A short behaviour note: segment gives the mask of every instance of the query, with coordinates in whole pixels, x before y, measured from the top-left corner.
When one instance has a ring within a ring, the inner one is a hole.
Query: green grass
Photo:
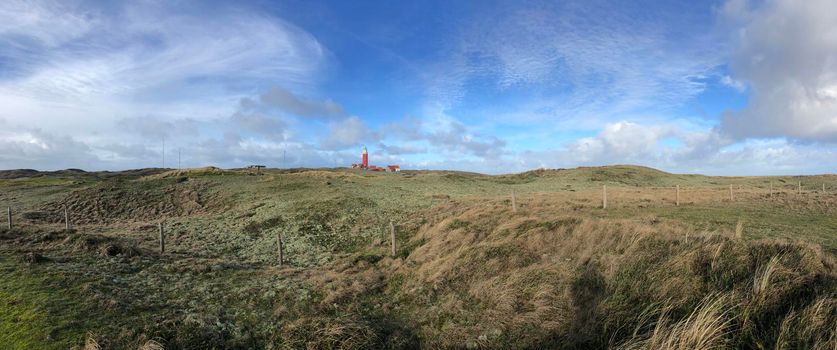
[[[89,325],[86,321],[90,318],[83,311],[85,304],[79,296],[78,285],[64,285],[63,278],[53,275],[39,266],[28,266],[0,257],[0,345],[5,349],[66,349],[80,343]]]
[[[64,179],[62,178],[40,177],[34,178],[28,178],[14,179],[0,180],[0,187],[10,187],[15,186],[28,187],[51,186],[63,186],[75,183],[73,180]]]
[[[646,216],[653,216],[687,223],[699,231],[714,231],[727,232],[732,231],[739,221],[743,221],[745,239],[781,238],[792,240],[796,239],[820,244],[830,249],[837,249],[837,216],[828,213],[797,211],[792,211],[782,207],[774,207],[755,205],[751,203],[741,203],[734,206],[691,205],[676,207],[671,206],[638,208],[611,208],[606,213],[607,217],[630,218]]]

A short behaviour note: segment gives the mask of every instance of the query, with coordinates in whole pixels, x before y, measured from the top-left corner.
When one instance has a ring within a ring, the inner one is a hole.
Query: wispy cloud
[[[41,1],[37,2],[17,0],[9,0],[0,4],[0,35],[7,38],[12,37],[17,39],[10,42],[16,49],[27,50],[29,45],[24,45],[25,41],[29,40],[29,44],[33,44],[49,48],[58,47],[70,41],[88,34],[97,23],[95,12],[87,11],[66,2],[56,1]]]
[[[328,58],[328,52],[310,35],[289,23],[248,10],[203,9],[198,13],[181,13],[170,3],[144,2],[115,6],[109,11],[88,11],[66,4],[31,5],[27,2],[10,1],[2,4],[3,28],[0,32],[0,53],[5,65],[18,69],[15,73],[0,80],[0,103],[8,107],[1,112],[9,120],[44,122],[68,109],[81,111],[74,123],[88,128],[110,118],[113,113],[124,114],[150,103],[163,107],[172,102],[188,100],[194,104],[234,100],[246,92],[261,88],[266,84],[280,84],[304,89],[318,80],[319,71]],[[77,29],[60,34],[62,23]],[[99,107],[107,106],[110,111],[91,109],[91,105]],[[199,115],[195,118],[214,117]]]
[[[653,9],[639,9],[626,6],[604,6],[597,1],[575,4],[540,4],[535,6],[499,8],[478,15],[462,29],[460,37],[453,43],[448,61],[434,65],[428,78],[428,101],[449,108],[475,89],[505,90],[519,88],[531,91],[531,101],[541,105],[539,114],[547,118],[577,115],[616,114],[652,105],[656,108],[669,107],[685,101],[704,91],[703,78],[712,72],[722,61],[719,45],[713,44],[711,31],[674,32],[684,25],[694,25],[698,28],[708,29],[712,26],[689,16],[685,4],[681,14],[675,11],[657,12]],[[482,85],[468,85],[478,79]],[[495,84],[486,86],[485,79]]]

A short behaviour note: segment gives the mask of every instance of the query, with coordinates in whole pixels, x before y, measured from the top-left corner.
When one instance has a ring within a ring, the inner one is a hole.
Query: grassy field
[[[0,346],[12,349],[51,348],[282,349],[420,348],[837,349],[837,175],[793,177],[714,177],[671,174],[633,165],[539,171],[497,176],[458,172],[365,173],[331,169],[267,170],[257,175],[244,170],[196,169],[177,171],[154,169],[117,173],[54,172],[50,173],[6,172],[0,176],[0,205],[13,208],[15,228],[0,230]],[[158,252],[158,225],[163,222],[166,233],[166,253]],[[396,256],[390,256],[390,221],[396,229]],[[277,237],[284,241],[284,265],[278,265]],[[74,229],[64,231],[63,208],[69,211]],[[608,208],[602,208],[602,187],[606,185]]]

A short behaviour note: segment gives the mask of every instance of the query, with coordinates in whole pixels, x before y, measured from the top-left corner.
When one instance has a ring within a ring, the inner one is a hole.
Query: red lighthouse
[[[361,168],[366,169],[368,168],[368,153],[366,148],[364,145],[362,153],[362,161]]]

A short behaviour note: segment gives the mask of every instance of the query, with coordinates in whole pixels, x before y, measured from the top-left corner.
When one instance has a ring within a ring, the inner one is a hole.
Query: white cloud
[[[380,139],[380,135],[367,127],[361,119],[356,116],[352,116],[343,120],[329,123],[329,134],[320,140],[321,147],[327,150],[337,150],[359,145],[363,142],[375,143]]]
[[[567,157],[581,163],[596,163],[603,164],[618,163],[622,164],[633,163],[641,164],[650,161],[660,162],[666,157],[665,150],[659,143],[663,139],[673,135],[672,129],[668,127],[654,126],[645,126],[630,122],[623,121],[607,124],[599,134],[593,137],[581,138],[566,147]]]
[[[720,80],[720,83],[733,89],[734,89],[739,92],[744,92],[746,89],[746,85],[742,82],[738,80],[732,78],[728,75],[724,75]]]
[[[96,157],[91,153],[91,149],[85,144],[66,136],[55,135],[36,129],[26,129],[6,126],[6,131],[0,132],[0,168],[6,169],[11,168],[22,168],[55,169],[87,167],[96,162]]]
[[[638,164],[676,173],[696,173],[712,175],[762,175],[799,174],[802,168],[809,174],[819,174],[833,172],[833,165],[825,160],[837,158],[837,152],[830,148],[823,148],[813,144],[802,144],[782,139],[760,140],[749,140],[742,143],[734,143],[713,129],[691,130],[684,125],[648,126],[626,122],[608,124],[598,135],[577,140],[555,149],[543,151],[524,151],[493,161],[499,169],[488,172],[512,172],[538,168],[567,168],[582,165]],[[667,143],[670,139],[678,142]]]
[[[740,1],[730,2],[723,12],[730,22],[738,23],[740,27],[735,33],[735,46],[730,65],[735,79],[745,82],[750,87],[751,95],[748,105],[741,111],[728,112],[722,118],[719,130],[737,139],[769,137],[787,137],[799,140],[837,142],[837,81],[837,2],[826,0],[797,1],[789,0],[769,0],[756,7],[748,6],[747,2]]]
[[[686,172],[723,175],[795,175],[800,173],[800,169],[804,169],[807,174],[824,174],[833,173],[834,169],[833,164],[822,160],[837,159],[837,151],[831,148],[823,148],[815,145],[795,143],[782,139],[773,139],[771,140],[749,140],[740,145],[728,146],[715,153],[708,155],[699,162],[681,162],[676,169]]]

